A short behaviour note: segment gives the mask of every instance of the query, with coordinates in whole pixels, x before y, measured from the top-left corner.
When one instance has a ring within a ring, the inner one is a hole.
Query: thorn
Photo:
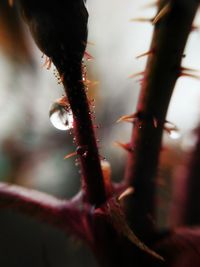
[[[179,130],[175,124],[166,120],[163,128],[164,128],[165,131],[170,135],[172,131],[177,131],[178,133]]]
[[[199,31],[200,27],[198,25],[194,25],[191,27],[191,31]]]
[[[68,159],[72,157],[77,155],[77,152],[73,152],[69,154],[64,157],[64,159]]]
[[[136,59],[139,59],[145,56],[147,56],[154,53],[154,50],[150,50],[148,51],[137,56],[136,55]]]
[[[129,226],[126,219],[125,215],[121,208],[120,203],[110,203],[113,205],[110,205],[108,204],[107,212],[109,212],[110,218],[113,225],[117,231],[125,237],[126,237],[135,245],[141,250],[158,259],[162,261],[165,259],[153,250],[147,246],[137,237],[133,231]]]
[[[145,18],[133,18],[129,20],[131,21],[129,22],[145,22],[152,23],[153,19]]]
[[[181,72],[189,71],[190,72],[198,72],[198,70],[190,68],[185,67],[181,67]]]
[[[85,50],[84,55],[84,57],[86,61],[90,61],[94,59],[94,57],[87,52]]]
[[[170,4],[166,4],[158,13],[155,17],[152,22],[153,25],[157,24],[157,22],[159,22],[167,13],[168,15],[168,13],[170,10]]]
[[[130,123],[134,122],[134,120],[138,118],[138,117],[137,113],[132,113],[134,114],[126,115],[122,116],[116,121],[117,123],[125,121],[126,122],[132,122]]]
[[[42,67],[46,67],[48,71],[50,69],[52,64],[52,60],[48,57],[46,55],[45,60],[45,61],[43,65],[42,66]]]
[[[158,128],[158,121],[154,116],[153,118],[153,124],[155,128]]]
[[[130,153],[134,152],[134,151],[133,147],[132,149],[129,143],[124,144],[126,143],[122,143],[117,141],[113,143],[115,144],[115,145],[125,150]]]
[[[87,44],[90,45],[95,46],[95,43],[88,41],[87,40]]]
[[[64,81],[64,75],[65,77],[64,73],[60,75],[60,80],[62,84]]]
[[[84,85],[88,87],[93,87],[99,84],[99,81],[92,81],[88,79],[84,81],[83,80]]]
[[[134,193],[135,189],[133,187],[129,187],[124,191],[123,191],[117,199],[119,201],[121,201],[128,196]]]
[[[182,72],[181,72],[180,76],[183,76],[196,79],[200,79],[200,76],[198,75],[188,73]]]
[[[141,75],[144,75],[145,72],[143,71],[144,72],[139,72],[131,75],[127,78],[134,78]]]
[[[174,123],[167,120],[165,120],[165,126],[167,123],[167,127],[173,129],[177,129],[176,125]]]

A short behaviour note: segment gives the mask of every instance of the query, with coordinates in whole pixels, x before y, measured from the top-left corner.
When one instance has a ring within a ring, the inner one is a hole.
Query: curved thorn
[[[145,72],[143,71],[141,72],[139,72],[131,75],[127,78],[134,78],[141,75],[144,75]]]
[[[84,54],[84,58],[88,61],[95,59],[94,58],[92,55],[85,51]]]
[[[130,145],[129,143],[122,143],[118,141],[116,141],[115,140],[114,145],[119,147],[130,153],[134,152],[134,150]]]
[[[122,192],[118,198],[118,200],[119,202],[123,200],[125,198],[134,193],[134,191],[135,191],[133,187],[129,187],[124,191]]]
[[[183,76],[196,79],[200,79],[200,76],[198,75],[188,73],[184,72],[181,72],[180,77]]]
[[[138,118],[138,117],[137,113],[135,113],[128,115],[124,115],[122,116],[116,121],[117,123],[122,122],[131,122],[131,123],[135,121],[133,120]]]
[[[154,53],[154,50],[150,50],[148,51],[137,56],[136,55],[136,59],[139,59],[145,56],[149,56],[149,55]]]
[[[185,67],[181,67],[181,71],[184,72],[185,71],[194,72],[198,72],[198,70],[190,68]]]
[[[77,152],[73,152],[69,154],[64,157],[64,159],[68,159],[72,157],[77,155]]]
[[[153,19],[148,18],[144,18],[140,17],[142,18],[133,18],[128,21],[133,22],[145,22],[152,23]]]
[[[158,13],[153,20],[152,23],[154,25],[160,21],[167,13],[168,15],[168,13],[170,10],[170,4],[166,4]]]

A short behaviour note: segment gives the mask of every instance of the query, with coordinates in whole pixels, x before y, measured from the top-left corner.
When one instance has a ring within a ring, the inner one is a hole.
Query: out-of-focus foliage
[[[1,50],[5,53],[8,58],[14,62],[17,62],[21,64],[27,63],[29,64],[33,64],[33,59],[31,51],[29,44],[29,41],[25,32],[24,26],[19,16],[17,9],[15,5],[11,8],[9,5],[7,0],[0,0],[0,46]]]

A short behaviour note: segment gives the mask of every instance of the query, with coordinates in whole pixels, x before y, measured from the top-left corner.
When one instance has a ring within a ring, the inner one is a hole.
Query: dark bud
[[[39,1],[31,0],[18,0],[21,12],[25,21],[28,25],[32,35],[37,45],[43,53],[51,59],[58,69],[60,73],[69,69],[76,65],[80,65],[85,49],[87,41],[87,33],[88,13],[86,9],[84,0],[43,0]]]

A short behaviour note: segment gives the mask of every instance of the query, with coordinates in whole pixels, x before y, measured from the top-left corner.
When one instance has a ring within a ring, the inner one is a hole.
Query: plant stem
[[[142,233],[145,229],[149,229],[152,224],[148,218],[155,218],[155,179],[161,145],[163,127],[170,99],[177,79],[181,74],[181,62],[186,42],[192,27],[192,23],[199,4],[195,1],[189,1],[175,0],[171,1],[161,0],[159,6],[160,11],[167,3],[169,6],[169,10],[167,14],[156,23],[152,42],[150,50],[154,52],[149,56],[142,84],[141,91],[137,108],[138,120],[133,129],[130,145],[134,151],[129,153],[126,169],[125,180],[127,183],[135,188],[135,193],[129,204],[132,214],[131,221],[136,229]]]
[[[44,193],[39,192],[35,190],[28,189],[18,186],[5,183],[0,183],[0,209],[10,209],[40,220],[64,230],[83,238],[83,234],[81,233],[80,218],[80,213],[78,209],[74,207],[73,203],[65,200],[60,200],[54,197]]]
[[[77,153],[79,157],[81,169],[82,181],[82,186],[85,197],[88,202],[93,205],[99,206],[106,200],[106,196],[102,172],[100,164],[99,154],[96,141],[91,115],[90,109],[86,93],[84,84],[82,80],[82,67],[79,65],[63,73],[63,82],[66,93],[73,113],[74,121],[74,134],[77,147]]]
[[[82,179],[82,187],[84,195],[84,200],[95,206],[99,206],[106,200],[106,196],[103,178],[95,135],[88,101],[85,90],[84,84],[82,80],[82,61],[87,41],[87,33],[88,13],[86,9],[84,0],[76,1],[62,1],[57,5],[52,1],[47,1],[35,4],[34,0],[24,1],[26,0],[19,0],[21,11],[26,22],[28,24],[33,37],[36,43],[43,53],[51,59],[60,74],[68,99],[73,114],[74,122],[74,134],[81,167]]]

